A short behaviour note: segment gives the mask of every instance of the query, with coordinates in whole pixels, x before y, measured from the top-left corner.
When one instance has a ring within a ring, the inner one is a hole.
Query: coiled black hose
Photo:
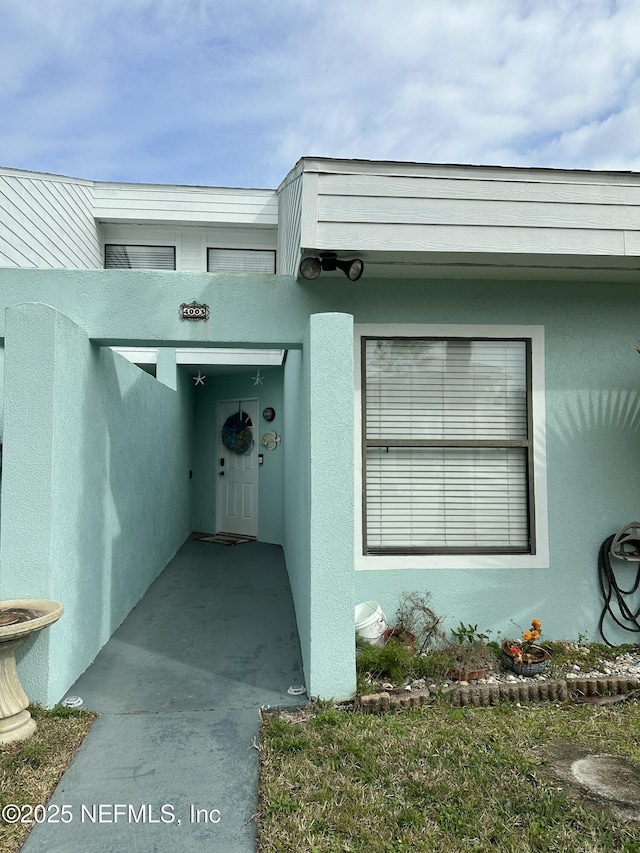
[[[625,630],[640,633],[640,607],[633,613],[627,604],[624,597],[635,593],[640,585],[640,563],[639,561],[635,582],[631,589],[627,590],[621,588],[617,582],[611,562],[610,550],[615,534],[605,540],[600,547],[598,562],[599,580],[602,593],[605,603],[599,621],[599,630],[603,640],[608,646],[615,646],[606,637],[604,631],[604,623],[607,613],[615,623]],[[621,619],[616,615],[612,608],[612,600],[615,600]]]

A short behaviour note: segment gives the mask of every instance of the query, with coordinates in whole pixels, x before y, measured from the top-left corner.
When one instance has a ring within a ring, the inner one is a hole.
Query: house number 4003
[[[205,304],[199,304],[195,301],[191,303],[183,303],[180,307],[180,315],[181,319],[190,320],[208,320],[209,316],[209,307]]]

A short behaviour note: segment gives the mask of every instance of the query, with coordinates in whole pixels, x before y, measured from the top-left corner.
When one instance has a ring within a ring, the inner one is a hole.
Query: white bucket
[[[383,645],[382,635],[388,626],[380,606],[376,601],[369,601],[355,605],[355,630],[357,635],[362,639],[374,645]]]

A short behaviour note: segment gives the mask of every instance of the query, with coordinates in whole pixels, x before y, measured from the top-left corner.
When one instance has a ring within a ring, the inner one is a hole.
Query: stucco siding
[[[60,700],[192,531],[189,476],[192,420],[191,387],[183,380],[174,392],[116,354],[91,344],[84,331],[54,309],[41,305],[29,305],[9,310],[5,396],[8,404],[4,438],[3,506],[0,552],[0,594],[2,598],[45,597],[62,601],[66,609],[62,620],[27,646],[20,662],[20,675],[32,699],[50,704]],[[25,519],[31,519],[28,534],[25,530]]]
[[[434,605],[454,627],[461,619],[492,631],[513,632],[513,621],[526,626],[534,615],[543,621],[546,636],[575,638],[582,632],[597,640],[597,626],[602,604],[597,575],[597,550],[605,538],[638,516],[640,482],[634,473],[640,463],[640,357],[635,350],[640,326],[640,300],[636,284],[496,281],[449,281],[374,279],[357,288],[331,276],[304,287],[287,276],[213,276],[179,273],[31,270],[0,270],[0,308],[23,302],[25,293],[65,309],[90,338],[125,344],[158,341],[187,346],[195,341],[249,346],[275,342],[287,348],[304,346],[310,315],[329,312],[349,313],[356,323],[535,325],[544,328],[544,355],[549,546],[548,567],[526,568],[408,568],[400,556],[390,570],[359,570],[354,574],[355,600],[379,600],[388,616],[393,614],[401,591],[412,589],[432,592]],[[296,608],[303,655],[308,661],[319,630],[310,606],[311,466],[320,465],[314,475],[322,477],[323,444],[310,443],[313,429],[322,428],[331,444],[332,466],[360,466],[360,437],[354,434],[351,457],[340,433],[333,442],[332,431],[345,430],[341,417],[311,423],[310,394],[330,396],[339,366],[317,364],[314,373],[300,350],[290,352],[285,368],[283,441],[284,475],[284,547]],[[5,400],[5,419],[24,404],[15,392],[28,393],[40,374],[29,355],[21,384],[13,382]],[[177,304],[189,297],[209,303],[212,313],[207,323],[184,323],[177,318]],[[335,509],[329,489],[319,489],[314,508],[316,534],[322,518],[332,518]],[[14,497],[3,482],[3,531]],[[35,423],[42,423],[51,405],[44,396]],[[33,461],[25,444],[23,477]],[[622,642],[630,636],[620,630],[611,632],[611,638]],[[39,447],[32,425],[23,430]],[[23,531],[24,514],[16,515],[13,522]],[[0,311],[0,325],[4,334],[4,311]],[[30,511],[47,518],[35,505]],[[314,446],[321,455],[312,457]]]
[[[309,685],[311,654],[311,563],[309,537],[310,533],[310,461],[309,438],[310,433],[309,388],[308,350],[293,350],[288,356],[284,370],[284,437],[283,447],[284,461],[284,553],[295,610],[306,684]]]

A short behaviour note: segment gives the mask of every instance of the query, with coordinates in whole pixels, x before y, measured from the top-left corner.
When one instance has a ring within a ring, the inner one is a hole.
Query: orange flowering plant
[[[541,621],[535,618],[531,621],[531,629],[522,632],[522,640],[514,641],[514,645],[510,646],[509,650],[512,652],[517,662],[521,662],[523,654],[529,653],[533,645],[541,636]]]

